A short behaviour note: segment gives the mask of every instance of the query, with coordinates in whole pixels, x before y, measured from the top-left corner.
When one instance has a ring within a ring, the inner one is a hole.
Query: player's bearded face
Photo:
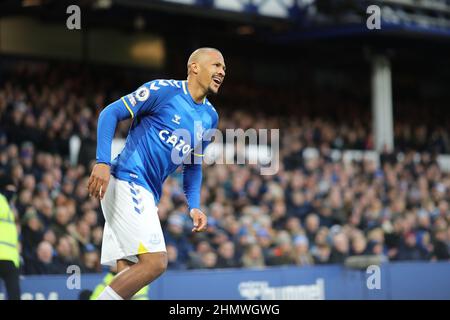
[[[224,79],[225,75],[225,64],[223,58],[221,54],[215,53],[217,54],[212,55],[210,59],[205,63],[203,70],[204,70],[204,74],[203,78],[205,82],[204,82],[207,86],[208,93],[213,94],[217,93]]]

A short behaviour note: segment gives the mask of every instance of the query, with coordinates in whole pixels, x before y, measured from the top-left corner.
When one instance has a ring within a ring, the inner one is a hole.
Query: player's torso
[[[137,125],[142,125],[147,129],[152,129],[146,132],[146,137],[150,138],[149,143],[157,141],[161,148],[167,152],[176,153],[183,157],[188,156],[191,151],[202,141],[203,132],[212,127],[212,121],[210,116],[207,111],[208,106],[206,104],[196,105],[192,104],[189,100],[191,96],[187,96],[178,94],[170,98],[164,105],[159,108],[158,112],[150,116],[143,117]]]
[[[186,86],[179,81],[173,84],[179,84],[179,88],[175,86],[170,90],[155,112],[147,115],[137,116],[134,120],[127,139],[126,145],[119,157],[116,171],[120,171],[123,178],[125,173],[138,182],[144,182],[155,185],[157,180],[162,181],[178,167],[186,157],[190,157],[193,151],[202,141],[204,132],[212,127],[213,123],[211,112],[211,107],[207,102],[196,104],[186,90]],[[168,83],[164,79],[163,84]]]
[[[209,106],[205,103],[195,104],[189,94],[184,94],[183,89],[179,88],[174,90],[158,108],[156,113],[136,119],[136,122],[131,130],[130,135],[135,135],[134,131],[137,129],[145,131],[144,136],[147,144],[151,147],[155,147],[159,152],[163,153],[175,168],[179,165],[184,158],[190,155],[194,148],[198,146],[202,141],[204,131],[212,127],[212,119],[208,111]],[[142,136],[143,132],[135,132]]]

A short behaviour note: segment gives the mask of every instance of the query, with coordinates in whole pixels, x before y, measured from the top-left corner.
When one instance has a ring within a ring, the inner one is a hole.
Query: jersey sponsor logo
[[[137,89],[134,95],[137,100],[141,102],[146,101],[150,95],[150,92],[148,88],[144,86]]]
[[[175,124],[180,124],[181,116],[180,116],[176,114],[175,114],[172,120],[172,122],[177,123]]]
[[[182,139],[175,135],[170,133],[168,130],[162,130],[159,132],[159,136],[161,140],[168,144],[171,144],[173,148],[174,148],[179,151],[180,151],[185,155],[192,151],[194,149]]]

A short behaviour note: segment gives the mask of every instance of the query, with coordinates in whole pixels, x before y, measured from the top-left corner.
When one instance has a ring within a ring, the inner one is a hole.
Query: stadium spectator
[[[351,251],[350,251],[352,256],[359,256],[364,255],[368,253],[367,246],[367,241],[365,237],[361,234],[359,233],[358,235],[354,236],[351,242]]]
[[[449,233],[450,228],[444,229],[446,228],[439,228],[435,231],[434,238],[435,238],[433,246],[434,248],[433,254],[436,259],[439,260],[450,260],[449,247],[450,242],[448,237],[450,232]]]
[[[416,260],[424,260],[426,256],[425,252],[417,245],[417,240],[416,235],[414,232],[410,232],[405,235],[403,240],[400,246],[399,251],[397,258],[399,260],[405,260],[409,261]]]
[[[346,234],[342,232],[339,232],[333,236],[332,244],[332,248],[329,259],[329,263],[338,264],[343,264],[349,252],[349,242]]]
[[[22,220],[22,226],[21,233],[22,241],[21,239],[22,247],[22,253],[23,257],[31,257],[36,250],[39,243],[43,240],[44,236],[44,227],[37,214],[35,209],[32,207],[27,207],[26,211]]]
[[[306,236],[304,235],[297,235],[294,239],[294,256],[295,262],[296,264],[301,266],[312,265],[314,264],[314,260],[310,252],[309,251],[309,242]]]
[[[327,244],[319,244],[313,252],[314,264],[320,265],[322,264],[326,264],[330,263],[330,256],[331,250],[329,245]]]
[[[212,269],[217,268],[217,254],[214,252],[212,250],[201,255],[201,264],[199,268]]]
[[[178,259],[178,254],[176,246],[168,244],[166,248],[167,249],[168,261],[168,269],[171,270],[183,270],[187,268],[185,264],[180,262]]]
[[[78,245],[75,240],[75,239],[69,236],[63,236],[59,238],[59,239],[56,245],[56,254],[54,262],[58,267],[61,271],[61,273],[65,273],[67,269],[70,265],[76,265],[81,266],[80,255],[80,251]]]
[[[263,254],[261,249],[258,245],[254,244],[251,244],[246,248],[241,260],[244,267],[249,268],[263,267],[266,266],[266,265]]]
[[[278,233],[275,242],[276,246],[272,249],[267,258],[267,264],[272,266],[277,265],[286,265],[295,264],[294,253],[292,243],[292,237],[287,231],[283,230]]]
[[[311,214],[307,216],[305,224],[306,232],[308,239],[309,242],[314,242],[316,236],[319,229],[320,223],[319,216],[315,214]]]
[[[100,257],[99,253],[95,247],[95,246],[91,244],[88,244],[83,248],[82,253],[82,272],[87,273],[98,273],[102,271],[102,269],[100,263]]]
[[[38,245],[35,256],[25,259],[24,272],[26,274],[59,274],[65,272],[65,270],[62,270],[59,265],[56,264],[54,258],[54,250],[51,244],[47,241],[43,241]]]
[[[182,216],[175,214],[168,218],[168,224],[167,228],[164,233],[164,239],[165,237],[166,246],[170,244],[175,246],[177,249],[178,260],[185,262],[188,261],[189,254],[192,250],[192,246],[184,230],[184,222]]]
[[[235,258],[234,243],[230,241],[225,241],[227,242],[224,242],[219,246],[218,251],[217,268],[236,268],[240,266],[240,265],[236,260]]]

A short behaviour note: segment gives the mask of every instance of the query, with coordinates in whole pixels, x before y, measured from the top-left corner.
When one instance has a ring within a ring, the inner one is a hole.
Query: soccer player
[[[200,232],[206,229],[207,217],[200,209],[200,197],[202,174],[201,162],[202,152],[207,145],[218,122],[218,114],[206,97],[217,93],[225,77],[225,64],[223,56],[216,48],[200,48],[192,53],[187,64],[187,81],[165,80],[155,80],[144,84],[135,91],[110,104],[101,112],[98,122],[97,162],[93,168],[88,184],[89,195],[100,199],[105,221],[101,258],[101,264],[113,266],[117,263],[118,274],[99,296],[99,300],[113,300],[130,299],[134,294],[157,278],[167,269],[167,257],[165,243],[157,211],[157,206],[165,179],[181,165],[183,166],[183,186],[193,224],[192,232]],[[133,121],[123,151],[111,163],[111,145],[117,122],[131,117]]]

